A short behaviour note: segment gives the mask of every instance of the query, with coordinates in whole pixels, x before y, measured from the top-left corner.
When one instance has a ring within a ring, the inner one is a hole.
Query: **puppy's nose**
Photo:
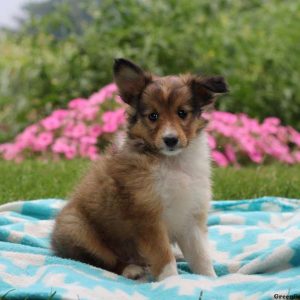
[[[178,138],[177,137],[172,135],[173,136],[169,135],[171,136],[165,136],[163,139],[164,143],[169,147],[173,147],[177,145],[178,141]]]

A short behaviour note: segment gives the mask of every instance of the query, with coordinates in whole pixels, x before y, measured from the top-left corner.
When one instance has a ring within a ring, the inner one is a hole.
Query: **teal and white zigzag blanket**
[[[179,276],[170,277],[160,282],[138,283],[106,271],[82,263],[53,256],[49,246],[49,239],[55,216],[65,202],[56,199],[15,202],[0,206],[0,295],[7,299],[114,299],[140,299],[171,299],[276,299],[280,296],[300,295],[300,200],[265,197],[259,199],[249,200],[213,202],[209,218],[209,232],[211,252],[214,260],[214,267],[219,277],[214,279],[199,275],[191,274],[185,262],[178,262]]]

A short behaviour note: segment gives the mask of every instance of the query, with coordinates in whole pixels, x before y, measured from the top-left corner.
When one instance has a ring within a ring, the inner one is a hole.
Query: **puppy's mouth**
[[[182,153],[182,148],[180,147],[165,147],[161,149],[160,152],[165,155],[168,156],[174,156],[180,153],[181,151]]]

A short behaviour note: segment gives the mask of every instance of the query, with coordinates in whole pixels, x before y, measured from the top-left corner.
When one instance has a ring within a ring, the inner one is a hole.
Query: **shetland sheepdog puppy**
[[[194,273],[210,276],[216,276],[213,268],[208,246],[207,215],[212,194],[210,176],[211,171],[209,150],[204,129],[207,122],[203,117],[203,113],[207,107],[214,103],[217,94],[227,92],[227,86],[222,76],[206,77],[191,75],[158,77],[144,71],[140,67],[125,59],[116,59],[113,67],[115,80],[122,100],[128,104],[128,121],[126,138],[121,148],[98,160],[76,188],[71,198],[57,217],[52,237],[52,247],[55,253],[60,256],[85,262],[125,276],[132,279],[137,279],[144,276],[145,268],[149,268],[151,275],[157,280],[162,280],[169,276],[177,275],[176,260],[170,244],[177,243],[190,267]]]

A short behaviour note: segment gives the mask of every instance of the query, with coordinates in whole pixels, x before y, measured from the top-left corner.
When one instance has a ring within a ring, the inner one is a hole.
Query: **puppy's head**
[[[137,141],[141,144],[148,148],[165,155],[175,155],[181,152],[201,131],[205,126],[205,121],[201,116],[206,107],[214,103],[217,94],[228,92],[227,86],[223,78],[219,76],[211,77],[203,77],[192,75],[157,77],[143,71],[140,67],[125,59],[116,59],[114,66],[114,73],[115,81],[118,87],[120,95],[124,102],[130,106],[129,112],[129,138]]]

